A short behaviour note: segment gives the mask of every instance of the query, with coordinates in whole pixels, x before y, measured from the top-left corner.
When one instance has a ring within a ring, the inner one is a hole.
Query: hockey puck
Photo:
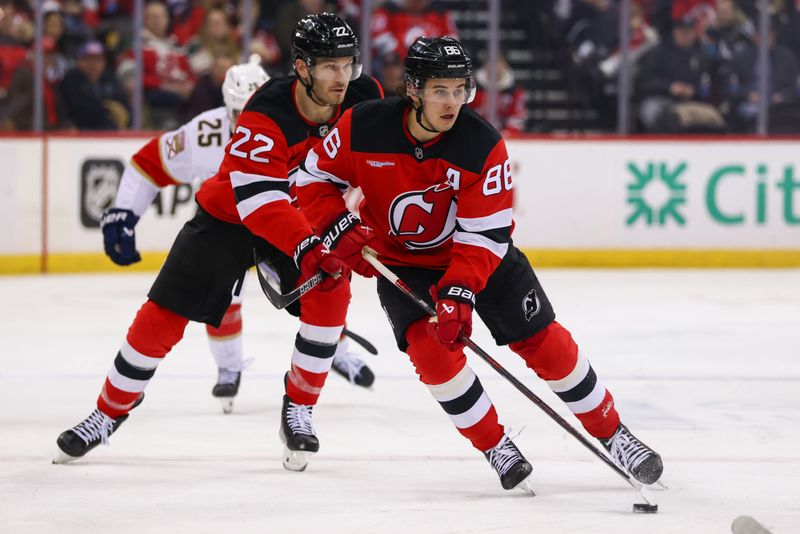
[[[658,512],[658,504],[641,503],[633,504],[633,513],[641,513],[650,514]]]

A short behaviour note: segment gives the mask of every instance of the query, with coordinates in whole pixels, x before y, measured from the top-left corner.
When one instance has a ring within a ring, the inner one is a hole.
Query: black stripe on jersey
[[[234,187],[233,189],[235,197],[237,203],[252,197],[258,194],[269,191],[277,191],[289,194],[289,185],[288,181],[268,181],[266,180],[254,182],[244,185]]]
[[[465,413],[475,405],[483,393],[484,390],[477,376],[473,383],[465,393],[456,398],[449,401],[440,402],[440,404],[446,413],[450,415],[457,415]]]
[[[347,184],[334,182],[326,179],[326,182],[336,186],[345,193],[349,187]],[[308,171],[305,164],[305,160],[302,160],[299,167],[305,173],[318,178],[317,176],[313,174]]]
[[[586,398],[593,390],[597,382],[597,377],[593,369],[590,367],[586,376],[579,384],[567,391],[556,393],[563,402],[575,402]]]
[[[302,338],[299,333],[296,336],[295,347],[298,351],[305,355],[321,359],[333,357],[336,351],[337,344],[331,344],[331,345],[315,343]]]
[[[456,222],[456,231],[470,233],[480,235],[500,244],[509,243],[511,239],[511,226],[490,229],[483,231],[469,231],[464,229],[461,225]]]
[[[147,370],[140,369],[127,362],[119,351],[114,361],[114,366],[119,373],[127,378],[137,380],[149,380],[155,375],[155,369]]]

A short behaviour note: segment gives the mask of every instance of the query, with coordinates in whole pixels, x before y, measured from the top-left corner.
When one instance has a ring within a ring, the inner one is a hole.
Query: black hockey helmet
[[[293,52],[295,59],[300,58],[310,66],[314,58],[334,58],[351,56],[357,59],[359,55],[358,44],[358,39],[350,26],[340,17],[332,13],[311,14],[300,19],[296,25],[291,41]]]
[[[426,79],[440,78],[463,78],[466,82],[466,96],[465,103],[471,102],[474,98],[476,86],[473,77],[473,64],[472,60],[460,42],[450,37],[442,37],[432,38],[423,36],[416,39],[409,49],[405,60],[406,78],[416,89],[421,89]]]

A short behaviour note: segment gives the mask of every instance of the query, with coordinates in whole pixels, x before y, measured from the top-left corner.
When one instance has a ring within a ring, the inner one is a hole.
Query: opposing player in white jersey
[[[233,66],[227,72],[222,88],[225,106],[203,112],[176,130],[167,132],[153,138],[134,155],[123,173],[113,208],[105,212],[101,223],[106,254],[118,265],[126,266],[142,260],[135,244],[135,226],[162,188],[197,181],[203,182],[217,173],[237,118],[249,98],[269,77],[259,64],[259,56],[253,55],[249,63]],[[242,335],[241,294],[235,295],[218,328],[206,324],[211,351],[218,368],[218,378],[211,394],[221,400],[224,413],[231,413],[244,365]],[[341,340],[331,368],[355,384],[368,387],[374,382],[374,375],[364,362],[347,350],[347,340]]]

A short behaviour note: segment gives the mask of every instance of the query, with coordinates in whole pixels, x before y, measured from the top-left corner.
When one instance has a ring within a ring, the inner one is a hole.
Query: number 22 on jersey
[[[248,128],[241,125],[238,125],[234,133],[234,138],[230,146],[229,153],[234,156],[260,163],[269,163],[269,159],[261,154],[271,151],[274,146],[274,140],[263,134],[257,133],[253,136],[252,131]],[[259,144],[251,148],[248,153],[240,148],[251,140]],[[239,139],[235,139],[236,134],[243,135]]]

